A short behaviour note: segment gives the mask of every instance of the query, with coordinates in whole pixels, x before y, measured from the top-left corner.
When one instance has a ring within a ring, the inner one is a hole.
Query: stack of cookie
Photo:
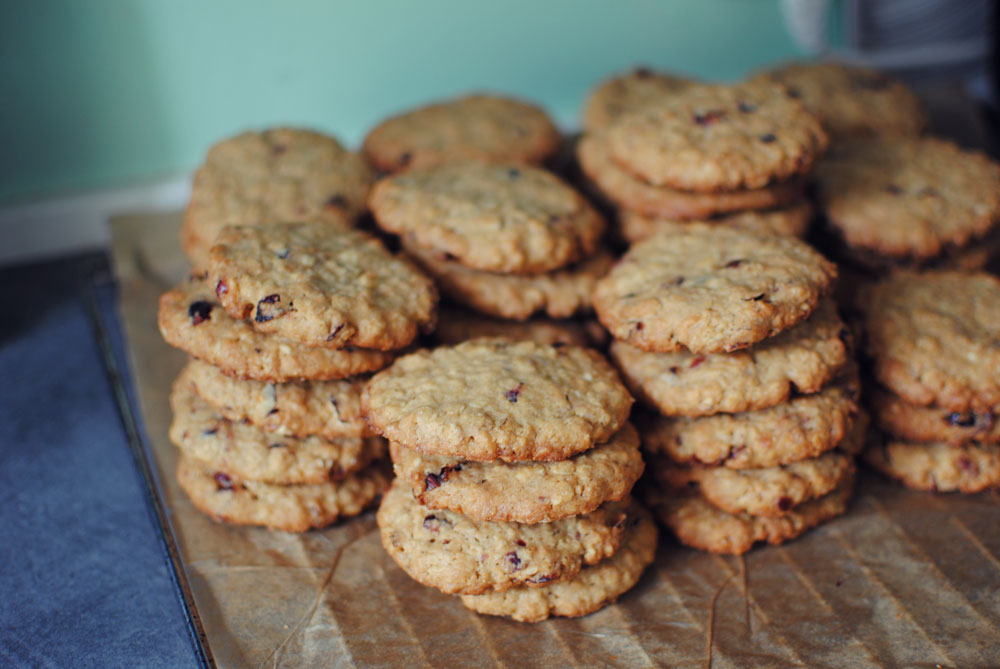
[[[409,171],[380,180],[373,189],[368,203],[379,227],[399,236],[403,247],[438,283],[445,296],[472,309],[502,319],[524,320],[538,313],[561,320],[590,309],[594,283],[609,270],[614,258],[600,246],[606,223],[590,203],[556,175],[537,167],[512,163],[495,164],[466,162]]]
[[[360,512],[383,492],[388,478],[378,461],[385,451],[384,442],[370,431],[360,414],[360,395],[366,374],[390,364],[398,351],[433,323],[437,296],[432,282],[406,262],[392,257],[377,240],[341,225],[281,224],[224,227],[208,255],[209,275],[198,275],[160,297],[159,326],[165,340],[193,357],[176,382],[170,399],[175,416],[169,435],[182,452],[177,471],[180,484],[198,509],[220,521],[303,532]]]
[[[637,433],[626,420],[633,401],[613,370],[598,353],[584,348],[495,339],[480,339],[407,355],[373,378],[363,394],[362,406],[369,423],[389,440],[397,477],[377,512],[383,545],[397,563],[415,580],[446,593],[461,594],[464,605],[479,612],[535,622],[553,615],[576,616],[593,612],[630,588],[653,558],[657,533],[648,513],[629,499],[630,490],[643,471]]]
[[[693,226],[684,232],[657,236],[636,244],[598,286],[594,298],[598,317],[615,338],[610,351],[634,394],[655,412],[639,424],[652,475],[647,500],[683,543],[708,551],[739,554],[763,539],[776,545],[843,511],[852,489],[855,453],[860,443],[858,380],[850,360],[849,336],[830,298],[837,268],[797,238],[725,228]]]
[[[587,129],[578,146],[579,166],[596,191],[618,210],[620,236],[631,243],[662,231],[679,232],[687,221],[703,219],[727,226],[786,235],[804,235],[813,211],[803,195],[804,179],[827,147],[827,137],[818,120],[780,86],[763,82],[727,86],[685,82],[674,77],[641,71],[602,84],[589,100],[585,117]]]
[[[183,250],[196,270],[201,271],[207,267],[209,250],[219,232],[227,225],[308,221],[323,225],[352,224],[365,209],[365,201],[375,174],[361,156],[347,150],[334,138],[317,132],[290,128],[273,128],[261,131],[250,131],[219,142],[210,149],[204,163],[196,172],[190,201],[184,216],[180,235]]]
[[[867,337],[865,350],[871,356],[873,375],[879,385],[871,394],[872,413],[882,433],[865,451],[865,460],[877,469],[913,488],[924,490],[974,492],[1000,486],[1000,426],[996,420],[1000,406],[1000,281],[991,275],[951,272],[917,273],[899,272],[872,285],[862,300]]]

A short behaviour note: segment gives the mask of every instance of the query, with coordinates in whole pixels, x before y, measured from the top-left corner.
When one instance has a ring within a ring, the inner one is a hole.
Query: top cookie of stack
[[[404,249],[438,281],[444,293],[456,301],[484,313],[506,319],[524,320],[541,311],[553,318],[566,318],[589,307],[594,282],[610,268],[611,257],[598,249],[606,224],[593,207],[559,177],[534,165],[554,150],[559,137],[542,110],[502,98],[475,96],[415,110],[384,122],[370,133],[365,143],[369,158],[384,168],[400,167],[402,162],[389,156],[406,156],[404,172],[380,180],[373,189],[368,203],[380,228],[400,236]]]
[[[247,132],[220,142],[211,147],[202,166],[196,171],[191,197],[181,228],[182,248],[194,267],[203,271],[207,266],[209,249],[224,226],[229,225],[307,221],[323,224],[352,223],[365,210],[365,201],[374,175],[361,156],[347,150],[333,137],[307,130],[288,128],[274,128]]]
[[[595,92],[587,108],[587,132],[577,148],[581,167],[596,189],[620,209],[621,233],[631,242],[660,230],[678,230],[678,223],[712,217],[712,221],[743,228],[788,234],[804,234],[811,212],[802,195],[803,179],[827,147],[828,139],[818,120],[781,87],[767,83],[746,83],[733,86],[681,82],[671,76],[646,73],[608,82]]]

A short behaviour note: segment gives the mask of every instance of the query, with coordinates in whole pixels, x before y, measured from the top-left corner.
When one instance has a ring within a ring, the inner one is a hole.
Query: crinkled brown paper
[[[173,531],[214,658],[221,666],[524,666],[685,666],[935,667],[1000,667],[1000,505],[995,493],[970,496],[925,494],[906,491],[871,474],[861,477],[858,495],[847,514],[780,548],[760,547],[741,558],[716,556],[682,548],[669,535],[661,539],[657,560],[635,588],[614,605],[584,618],[525,624],[469,613],[458,600],[410,580],[382,550],[372,512],[329,529],[300,535],[218,525],[194,509],[177,486],[174,475],[177,453],[166,437],[170,418],[167,392],[185,357],[162,342],[156,326],[157,297],[186,274],[186,267],[177,242],[179,215],[148,215],[113,220],[114,254],[121,291],[121,312],[142,410]]]

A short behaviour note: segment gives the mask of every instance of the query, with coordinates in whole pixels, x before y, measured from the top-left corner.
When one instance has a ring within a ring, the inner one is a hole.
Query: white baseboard
[[[183,208],[188,200],[190,189],[189,177],[183,176],[135,186],[103,190],[0,208],[0,266],[47,259],[79,252],[107,248],[110,241],[109,218],[116,215],[177,210]]]

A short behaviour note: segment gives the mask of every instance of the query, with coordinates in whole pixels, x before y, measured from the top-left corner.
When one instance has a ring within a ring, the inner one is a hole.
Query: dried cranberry
[[[705,362],[706,358],[703,356],[696,356],[692,361],[689,366],[691,369],[695,368]]]
[[[326,201],[325,206],[329,208],[346,208],[348,203],[346,198],[342,194],[337,194],[332,196]]]
[[[427,491],[437,489],[441,484],[441,480],[439,476],[433,473],[429,473],[425,475],[425,480],[424,484]]]
[[[695,113],[693,117],[693,121],[700,126],[709,126],[719,121],[724,118],[726,114],[724,110],[712,110],[702,113]]]
[[[972,460],[965,456],[961,456],[957,461],[958,466],[964,471],[969,472],[975,472],[977,469],[975,464]]]
[[[518,399],[519,394],[525,384],[520,383],[516,388],[509,390],[505,393],[505,396],[508,401],[512,403],[516,403]]]
[[[971,412],[966,412],[962,413],[958,412],[952,412],[947,416],[946,421],[953,426],[966,428],[975,426],[976,422],[976,415]]]
[[[668,369],[672,374],[676,375],[680,372],[680,368],[676,366],[672,366]]]
[[[279,294],[271,294],[261,299],[258,303],[254,320],[259,323],[267,322],[278,316],[283,314],[285,310],[280,305],[281,298]]]
[[[523,568],[522,561],[517,554],[516,551],[509,551],[505,556],[506,559],[512,567],[512,571],[517,571]]]
[[[516,542],[518,546],[525,547],[527,543],[520,539],[519,538]]]
[[[218,280],[215,290],[217,296],[221,296],[228,293],[228,287],[227,283],[223,280]]]
[[[214,305],[206,301],[196,301],[191,303],[188,310],[188,314],[193,325],[197,325],[210,318],[210,315]]]
[[[233,485],[231,478],[226,474],[222,472],[216,472],[213,477],[217,485],[217,490],[232,490]]]
[[[792,508],[793,504],[793,500],[787,496],[783,496],[779,498],[777,505],[780,511],[786,512]]]

